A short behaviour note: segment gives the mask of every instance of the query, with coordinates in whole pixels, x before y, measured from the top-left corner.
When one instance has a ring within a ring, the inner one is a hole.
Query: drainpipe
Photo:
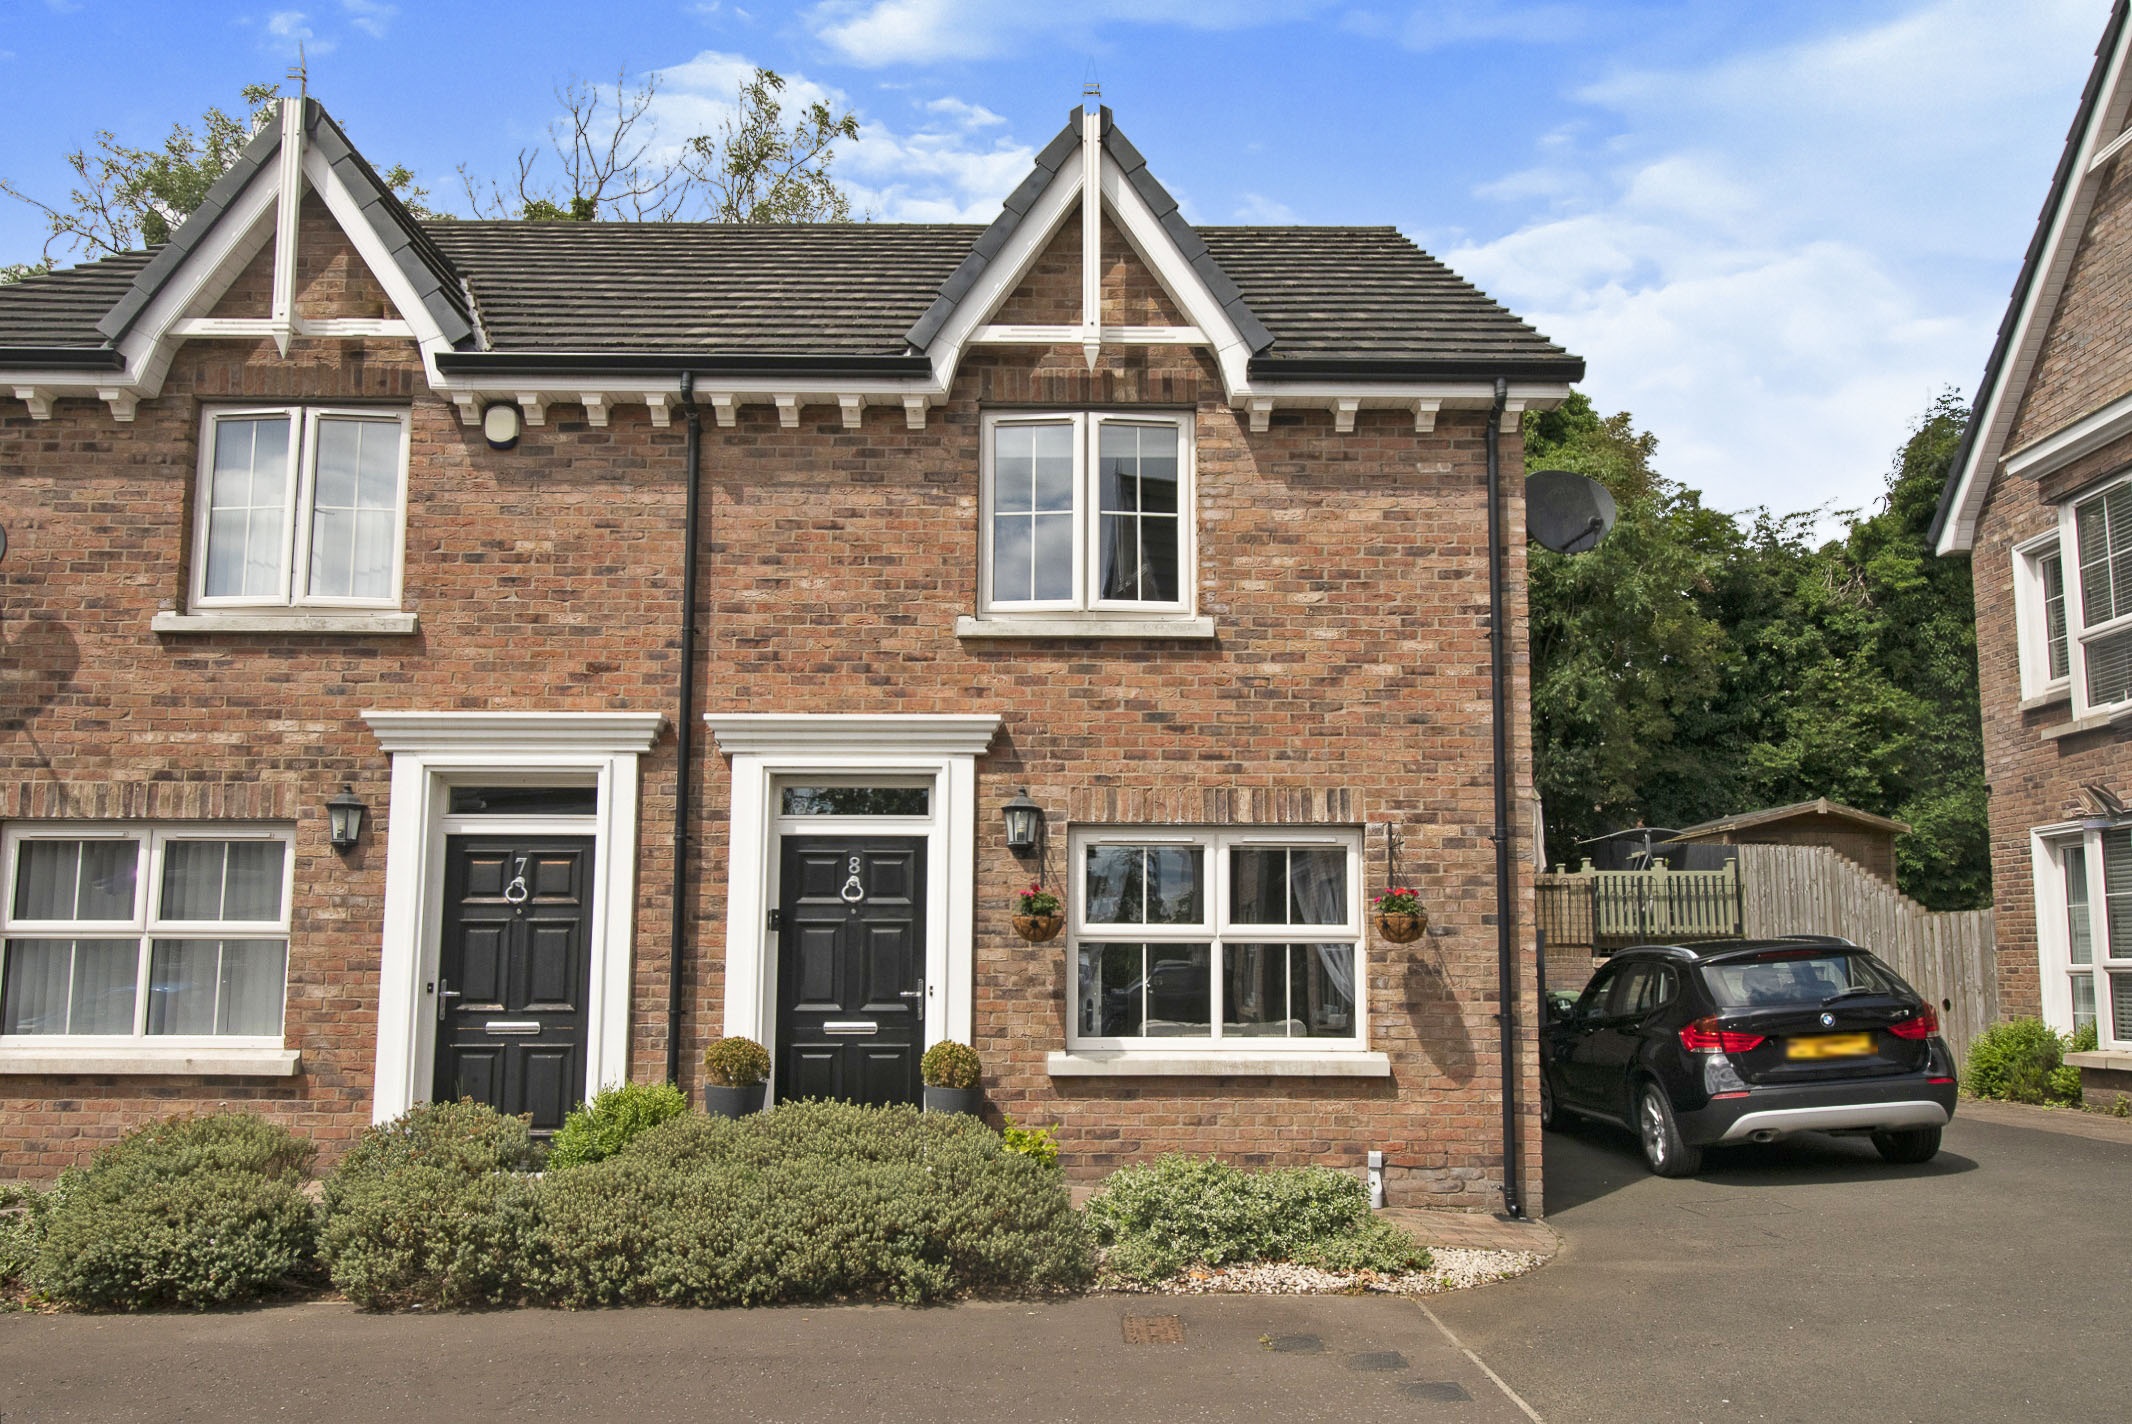
[[[690,842],[696,627],[695,616],[698,576],[701,415],[694,398],[694,372],[685,370],[680,376],[680,398],[686,420],[683,588],[677,722],[677,779],[674,801],[672,913],[666,1072],[668,1082],[679,1083],[680,1039],[684,1010],[684,975],[691,908],[687,892]]]
[[[1501,1067],[1503,1190],[1506,1213],[1513,1219],[1523,1219],[1516,1124],[1517,1040],[1514,1008],[1516,983],[1512,915],[1512,841],[1508,707],[1508,679],[1504,593],[1504,547],[1501,514],[1500,426],[1507,399],[1507,379],[1498,377],[1485,434],[1489,553],[1491,689],[1492,696],[1495,877],[1497,890],[1499,1052]]]

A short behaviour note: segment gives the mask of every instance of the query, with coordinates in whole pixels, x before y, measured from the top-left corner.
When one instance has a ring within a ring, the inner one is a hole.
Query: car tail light
[[[1927,1007],[1911,1018],[1888,1026],[1888,1031],[1896,1037],[1909,1040],[1924,1040],[1938,1032],[1939,1025],[1934,1011]]]
[[[1740,1053],[1750,1051],[1766,1041],[1764,1035],[1719,1029],[1716,1017],[1705,1017],[1680,1029],[1679,1036],[1683,1048],[1690,1052],[1709,1053]]]

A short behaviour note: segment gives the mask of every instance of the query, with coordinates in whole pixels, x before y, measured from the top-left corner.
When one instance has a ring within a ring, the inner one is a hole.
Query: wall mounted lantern
[[[347,849],[353,847],[358,841],[366,809],[364,803],[355,796],[350,785],[344,784],[342,792],[327,801],[330,842],[335,849]]]
[[[482,412],[482,429],[484,438],[492,449],[507,450],[518,444],[522,427],[522,414],[516,405],[499,402],[487,406]]]
[[[1044,823],[1043,809],[1031,799],[1025,787],[1011,800],[1002,807],[1009,850],[1018,857],[1027,858],[1039,849]]]

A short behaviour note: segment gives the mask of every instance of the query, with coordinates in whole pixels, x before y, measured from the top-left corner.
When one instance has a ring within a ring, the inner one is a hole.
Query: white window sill
[[[2102,729],[2132,721],[2132,703],[2106,711],[2094,712],[2042,730],[2038,737],[2047,742]]]
[[[1039,638],[1212,640],[1216,635],[1212,617],[1175,617],[1092,616],[1064,614],[1060,615],[1005,615],[956,618],[955,633],[958,638],[1034,639]]]
[[[1186,1051],[1160,1050],[1087,1050],[1047,1054],[1046,1071],[1052,1077],[1173,1076],[1216,1077],[1335,1077],[1382,1078],[1391,1076],[1387,1054],[1363,1051],[1249,1053],[1220,1050]]]
[[[2070,702],[2070,688],[2068,684],[2062,683],[2019,701],[2018,711],[2026,713]]]
[[[2062,1060],[2069,1066],[2111,1071],[2132,1072],[2132,1051],[2117,1049],[2095,1051],[2067,1052]]]
[[[191,613],[159,612],[152,617],[151,630],[158,633],[201,634],[269,634],[282,633],[309,634],[407,635],[417,632],[417,615],[407,612],[306,613],[290,611],[231,611]]]
[[[300,1050],[245,1047],[168,1048],[159,1046],[78,1048],[0,1044],[0,1075],[157,1075],[287,1077],[298,1073]]]

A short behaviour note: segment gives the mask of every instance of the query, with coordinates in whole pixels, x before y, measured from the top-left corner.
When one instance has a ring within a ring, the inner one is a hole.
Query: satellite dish
[[[1529,476],[1526,483],[1528,537],[1554,552],[1569,554],[1583,553],[1597,546],[1617,521],[1616,503],[1609,491],[1595,480],[1564,470],[1542,470]]]

